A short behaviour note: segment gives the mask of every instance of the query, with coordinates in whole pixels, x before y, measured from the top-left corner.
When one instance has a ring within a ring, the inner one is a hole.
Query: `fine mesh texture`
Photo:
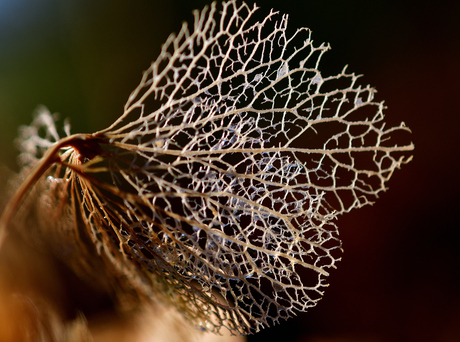
[[[157,59],[144,74],[140,84],[131,94],[120,118],[107,129],[90,135],[76,135],[73,143],[61,151],[61,162],[48,173],[48,183],[62,182],[69,195],[69,206],[80,219],[99,254],[125,275],[131,285],[147,297],[172,304],[193,324],[207,331],[218,332],[223,326],[236,334],[253,333],[316,305],[322,295],[330,269],[335,267],[342,247],[335,221],[338,215],[371,203],[385,187],[394,170],[410,160],[407,152],[414,148],[406,142],[398,146],[394,137],[410,131],[404,124],[389,128],[384,125],[383,103],[374,101],[374,88],[357,85],[358,76],[345,70],[334,76],[322,76],[319,65],[322,56],[329,48],[326,44],[313,45],[309,29],[300,29],[288,36],[286,16],[271,12],[259,23],[253,17],[257,8],[234,0],[194,12],[193,30],[184,24],[179,33],[168,38]],[[53,142],[59,140],[52,116],[42,108],[31,126],[21,130],[22,165],[32,165]]]

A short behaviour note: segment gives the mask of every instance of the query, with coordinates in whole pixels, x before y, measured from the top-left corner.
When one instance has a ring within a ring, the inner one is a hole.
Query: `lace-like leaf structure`
[[[59,168],[66,171],[57,176],[65,179],[72,203],[83,218],[89,235],[101,254],[126,274],[131,283],[150,297],[170,302],[192,322],[204,330],[218,332],[221,327],[243,334],[253,333],[315,305],[322,295],[330,269],[335,268],[342,247],[335,221],[338,215],[371,203],[384,188],[394,170],[411,159],[406,153],[414,148],[411,144],[395,145],[394,137],[410,130],[403,125],[385,128],[382,102],[374,101],[374,88],[357,86],[358,76],[344,70],[337,76],[323,76],[319,69],[320,59],[329,47],[324,44],[314,46],[309,29],[300,29],[289,36],[287,32],[287,16],[271,12],[259,23],[253,19],[256,8],[229,0],[218,10],[216,3],[194,14],[194,27],[191,32],[185,23],[179,33],[168,38],[158,58],[143,75],[142,81],[129,98],[122,116],[110,127],[97,133],[67,137],[66,149],[61,150]],[[37,127],[46,123],[49,137],[58,140],[48,113],[42,112],[28,133],[23,131],[23,160],[32,160],[38,147],[47,148],[46,139],[38,139]]]

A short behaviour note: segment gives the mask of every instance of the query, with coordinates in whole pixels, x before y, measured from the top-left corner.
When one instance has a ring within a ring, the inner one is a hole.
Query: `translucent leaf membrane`
[[[259,23],[252,18],[256,9],[235,0],[194,12],[194,26],[191,31],[185,23],[177,35],[171,35],[163,46],[158,58],[143,75],[141,82],[129,97],[122,116],[110,127],[94,134],[69,136],[62,146],[58,168],[51,170],[53,179],[62,179],[74,212],[101,256],[127,277],[130,284],[149,299],[170,302],[194,324],[205,330],[217,332],[224,326],[234,333],[252,333],[315,305],[321,297],[330,271],[339,259],[341,247],[335,220],[338,215],[372,202],[385,187],[394,170],[410,160],[406,153],[414,148],[411,144],[395,145],[393,137],[410,130],[404,126],[385,128],[382,103],[374,100],[375,89],[357,85],[358,76],[344,70],[336,76],[323,76],[318,65],[328,45],[314,46],[309,29],[299,29],[291,37],[286,33],[287,17],[271,12]],[[33,160],[37,146],[47,147],[46,139],[40,140],[36,131],[24,131],[23,161]],[[48,136],[57,140],[54,125],[48,123]],[[41,121],[30,127],[38,127],[51,117],[43,112]]]

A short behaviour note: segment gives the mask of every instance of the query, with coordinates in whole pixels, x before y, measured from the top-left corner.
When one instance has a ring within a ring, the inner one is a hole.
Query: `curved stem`
[[[60,140],[53,146],[48,149],[45,154],[27,177],[7,204],[0,218],[0,251],[6,236],[7,229],[15,213],[19,208],[22,202],[35,184],[39,179],[52,165],[60,160],[59,150],[66,146],[73,145],[76,141],[87,140],[88,135],[76,134]]]

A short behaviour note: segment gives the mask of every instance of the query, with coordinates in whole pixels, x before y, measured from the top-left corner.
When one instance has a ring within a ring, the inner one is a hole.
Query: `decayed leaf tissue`
[[[334,76],[322,75],[319,62],[329,46],[314,44],[309,29],[299,29],[291,35],[287,34],[288,17],[272,11],[259,23],[251,17],[258,8],[233,0],[195,11],[193,30],[185,24],[177,35],[171,35],[164,45],[158,58],[143,75],[141,82],[129,97],[122,115],[107,129],[91,134],[71,134],[67,123],[61,135],[52,115],[44,108],[39,109],[32,124],[21,128],[18,143],[23,171],[14,183],[21,183],[4,209],[1,224],[2,255],[8,252],[9,238],[30,245],[34,252],[52,262],[57,284],[62,269],[87,287],[88,292],[108,298],[108,306],[122,315],[133,316],[150,308],[164,307],[200,330],[219,333],[226,329],[235,334],[251,334],[316,305],[322,296],[330,272],[342,255],[336,218],[340,215],[373,202],[386,185],[394,170],[411,160],[412,143],[395,144],[394,136],[405,136],[409,130],[403,123],[396,127],[385,127],[382,102],[374,101],[374,88],[360,86],[356,75],[345,70]],[[24,296],[38,312],[52,311],[44,316],[66,327],[60,333],[77,340],[78,324],[85,325],[85,318],[70,314],[56,303],[60,300],[39,291]],[[36,335],[53,340],[57,333],[40,319],[41,324],[29,323]],[[75,308],[84,314],[84,308]]]

